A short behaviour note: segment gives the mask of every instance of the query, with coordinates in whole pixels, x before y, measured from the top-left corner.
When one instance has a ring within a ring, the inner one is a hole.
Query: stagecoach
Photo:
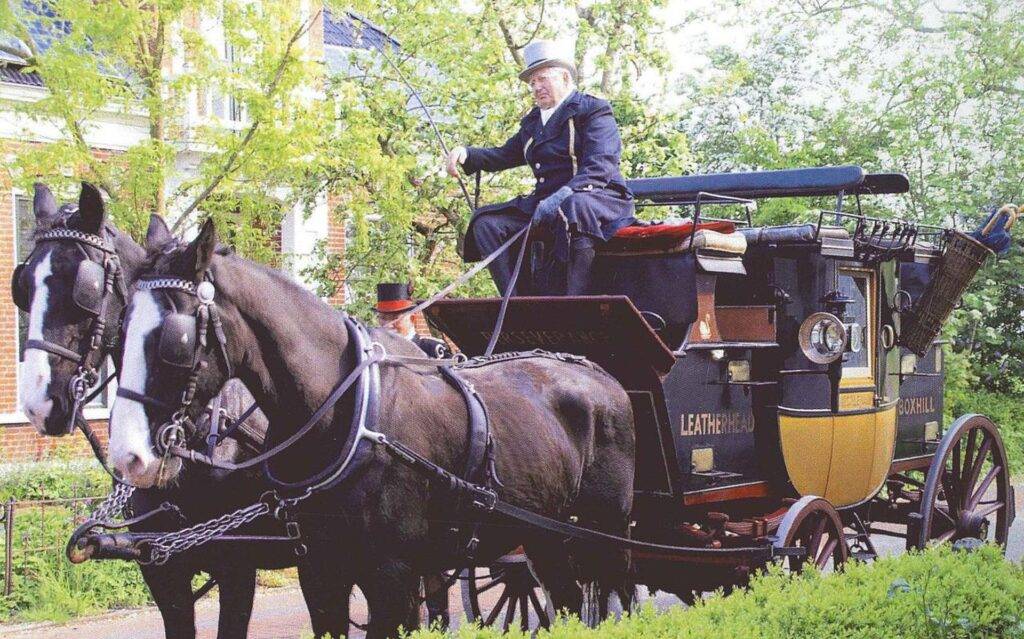
[[[790,568],[834,569],[850,558],[871,559],[881,536],[898,538],[907,549],[974,537],[1004,544],[1016,512],[1004,447],[995,424],[982,415],[965,415],[948,424],[943,421],[944,343],[935,334],[972,275],[962,264],[965,254],[975,270],[990,252],[962,233],[907,221],[877,219],[864,213],[861,199],[899,195],[910,188],[901,174],[866,174],[860,167],[844,166],[763,172],[637,179],[630,184],[640,206],[688,210],[687,220],[627,228],[606,245],[597,256],[591,294],[581,297],[523,297],[510,300],[495,352],[539,349],[584,355],[614,375],[628,391],[635,412],[637,451],[632,538],[675,547],[676,551],[633,550],[639,583],[690,600],[705,591],[745,584],[751,573],[779,555]],[[524,563],[514,555],[471,573],[462,590],[467,613],[484,621],[527,624],[545,616]],[[446,299],[426,309],[428,321],[470,357],[483,353],[493,333],[501,299]],[[824,197],[831,205],[806,224],[757,227],[753,215],[757,199]]]
[[[506,299],[442,299],[425,308],[426,319],[468,357],[538,350],[583,356],[602,366],[625,387],[633,408],[636,441],[635,490],[629,540],[522,511],[518,524],[539,526],[557,535],[631,550],[637,583],[691,601],[706,591],[739,587],[773,560],[794,569],[835,570],[851,558],[867,560],[879,555],[882,537],[894,538],[906,549],[976,538],[1005,545],[1015,509],[1005,450],[996,426],[983,415],[966,415],[946,424],[943,417],[944,361],[940,327],[991,251],[982,243],[959,231],[865,214],[861,200],[899,196],[910,188],[901,174],[868,174],[856,165],[779,171],[638,179],[630,182],[639,206],[689,214],[672,222],[635,225],[619,232],[596,256],[590,294],[578,297],[521,297]],[[463,609],[472,620],[527,627],[548,622],[550,613],[521,553],[462,571]],[[89,521],[77,530],[68,548],[71,558],[140,558],[139,536],[91,532],[102,522]],[[375,441],[402,460],[462,491],[476,507],[508,516],[495,492],[462,480],[382,437]],[[780,226],[754,226],[757,200],[810,197],[835,203],[805,222]],[[216,536],[216,530],[197,543],[243,539]],[[231,514],[268,511],[262,502]],[[301,542],[289,527],[288,543]],[[196,334],[194,321],[183,335]]]

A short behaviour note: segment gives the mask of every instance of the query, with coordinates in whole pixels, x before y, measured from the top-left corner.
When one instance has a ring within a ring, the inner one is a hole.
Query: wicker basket
[[[978,271],[993,252],[975,239],[958,231],[951,231],[947,238],[945,251],[938,266],[924,292],[903,319],[900,338],[900,344],[920,356],[924,355],[940,332],[943,325]]]

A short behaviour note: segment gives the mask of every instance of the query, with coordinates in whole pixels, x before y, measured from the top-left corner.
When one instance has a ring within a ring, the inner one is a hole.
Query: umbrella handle
[[[981,231],[981,236],[986,237],[991,233],[999,219],[1005,215],[1008,219],[1003,229],[1010,230],[1018,217],[1019,210],[1015,205],[1007,204],[1001,207],[997,212],[989,221]]]

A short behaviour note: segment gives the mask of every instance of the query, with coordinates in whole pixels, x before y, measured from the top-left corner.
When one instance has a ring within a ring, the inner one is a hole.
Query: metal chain
[[[138,544],[141,549],[148,549],[148,559],[139,562],[145,565],[163,565],[173,556],[210,541],[226,533],[241,527],[270,512],[270,505],[262,501],[210,520],[175,532],[165,534],[154,539],[144,540]]]
[[[103,523],[113,522],[115,519],[130,516],[129,512],[129,506],[131,498],[136,488],[127,484],[118,483],[111,494],[107,496],[105,500],[99,504],[90,516],[90,520]]]
[[[171,289],[178,290],[195,295],[197,287],[195,283],[179,278],[147,278],[137,280],[135,284],[136,288],[140,290],[150,290]]]
[[[36,242],[51,241],[70,240],[87,244],[108,253],[115,253],[115,250],[103,237],[71,229],[63,228],[57,228],[42,234]]]

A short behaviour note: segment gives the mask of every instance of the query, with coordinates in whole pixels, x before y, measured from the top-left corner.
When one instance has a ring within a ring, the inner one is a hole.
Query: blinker
[[[90,260],[83,260],[79,265],[72,294],[73,300],[78,307],[89,314],[96,315],[100,313],[104,290],[104,284],[106,272],[103,266]]]
[[[171,313],[163,321],[158,350],[160,360],[171,366],[181,368],[191,368],[195,363],[197,323],[195,316],[181,313]]]
[[[13,272],[11,282],[11,293],[14,302],[19,309],[25,312],[29,312],[30,308],[30,300],[27,292],[20,284],[20,279],[26,265],[24,262],[17,265]]]

